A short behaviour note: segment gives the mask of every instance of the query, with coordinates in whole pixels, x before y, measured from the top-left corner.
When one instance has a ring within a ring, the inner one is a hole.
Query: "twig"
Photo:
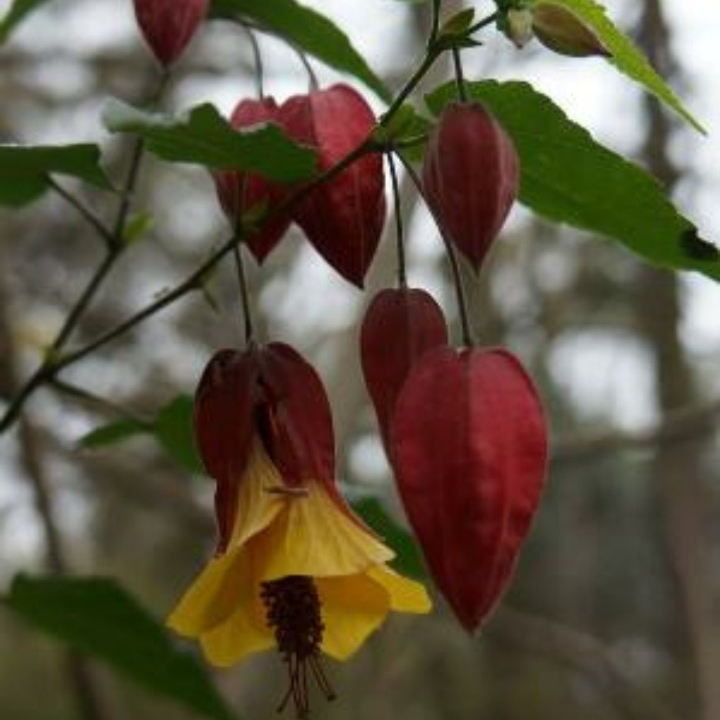
[[[115,339],[191,291],[200,288],[204,279],[211,269],[245,237],[238,235],[234,235],[183,281],[155,301],[81,348],[63,355],[51,353],[20,390],[10,403],[0,422],[0,434],[8,429],[17,418],[19,413],[27,400],[37,388],[54,378],[59,371],[73,364]],[[356,148],[336,164],[307,184],[294,191],[267,216],[266,222],[270,222],[283,215],[296,203],[300,201],[322,183],[329,181],[358,159],[369,152],[376,151],[375,145],[369,142]],[[251,232],[257,232],[262,228],[256,228]]]
[[[482,19],[473,25],[466,31],[468,36],[471,35],[498,20],[500,14],[499,12],[495,12],[490,15]]]
[[[104,258],[91,277],[82,293],[70,311],[51,346],[50,355],[58,352],[62,349],[104,280],[109,273],[122,249],[122,245],[114,244],[108,251]]]
[[[91,392],[86,389],[67,382],[55,377],[49,383],[52,388],[65,395],[106,413],[110,413],[117,417],[144,425],[150,426],[151,422],[148,418],[143,417],[112,401]]]
[[[137,180],[143,152],[143,142],[139,137],[134,143],[131,160],[110,238],[107,238],[108,251],[71,310],[50,347],[42,363],[20,389],[11,402],[0,421],[0,435],[12,424],[26,401],[37,388],[54,378],[61,366],[58,361],[59,355],[84,313],[125,247],[124,234],[132,197]],[[151,97],[151,103],[155,103],[162,92],[169,78],[168,71],[164,71],[156,88]]]
[[[102,220],[89,208],[81,201],[64,188],[50,175],[47,175],[47,181],[50,186],[56,193],[77,210],[80,215],[88,222],[105,242],[108,248],[112,248],[115,241],[114,235],[110,229],[106,227]]]

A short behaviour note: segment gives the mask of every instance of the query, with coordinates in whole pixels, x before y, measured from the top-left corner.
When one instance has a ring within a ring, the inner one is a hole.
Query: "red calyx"
[[[386,452],[390,452],[389,436],[391,421],[397,398],[406,379],[413,367],[428,349],[447,344],[447,328],[441,308],[427,292],[419,289],[385,289],[377,294],[368,308],[362,324],[360,338],[362,367],[366,385],[374,406]]]
[[[385,216],[384,178],[381,154],[373,153],[358,159],[337,176],[314,189],[292,209],[292,216],[321,255],[346,279],[361,288],[381,236]],[[324,172],[365,142],[375,127],[375,116],[363,97],[349,86],[340,84],[288,99],[281,108],[282,123],[290,136],[297,141],[308,145],[318,151],[318,170]]]
[[[216,481],[216,511],[219,533],[218,553],[224,551],[231,536],[235,520],[239,487],[248,462],[253,438],[258,436],[287,486],[296,486],[307,479],[324,483],[337,495],[334,485],[334,441],[330,409],[321,380],[313,368],[294,350],[284,343],[272,343],[263,347],[251,347],[244,351],[225,349],[216,353],[206,367],[195,394],[194,417],[195,438],[206,470]]]
[[[393,458],[401,498],[432,575],[463,626],[470,631],[476,628],[491,610],[510,579],[520,547],[537,507],[545,477],[547,452],[546,431],[540,403],[530,379],[516,358],[504,350],[455,350],[445,346],[427,352],[410,375],[398,398],[392,429]]]
[[[209,0],[134,0],[136,19],[146,41],[159,62],[166,67],[172,64],[187,46],[207,12]]]
[[[454,102],[447,106],[430,138],[424,160],[422,179],[425,197],[438,223],[451,241],[468,259],[477,271],[504,222],[517,194],[519,170],[519,161],[513,143],[492,114],[480,103]]]
[[[235,228],[242,222],[244,214],[253,207],[264,206],[269,213],[283,200],[287,193],[287,189],[269,182],[259,174],[234,171],[215,171],[213,176],[219,201],[226,215]],[[260,123],[271,122],[281,124],[280,114],[281,110],[271,96],[260,100],[246,99],[238,103],[230,118],[231,125],[238,130]],[[289,227],[290,221],[288,217],[274,219],[264,225],[260,231],[248,236],[246,243],[258,261],[262,262],[269,253],[277,244]]]

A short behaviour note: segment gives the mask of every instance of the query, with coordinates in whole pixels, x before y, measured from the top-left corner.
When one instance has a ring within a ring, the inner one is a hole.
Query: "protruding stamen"
[[[274,631],[278,648],[288,669],[289,687],[278,707],[278,712],[282,712],[292,697],[298,718],[305,718],[309,711],[308,668],[319,688],[328,700],[334,699],[335,695],[323,671],[320,660],[320,650],[324,627],[322,621],[318,593],[312,579],[305,576],[289,576],[272,581],[263,583],[261,587],[261,597],[265,606],[267,626]]]

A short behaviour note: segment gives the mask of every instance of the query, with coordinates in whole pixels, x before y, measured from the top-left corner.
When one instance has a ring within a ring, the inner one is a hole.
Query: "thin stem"
[[[63,394],[75,399],[96,407],[126,420],[133,421],[140,424],[150,426],[148,420],[109,400],[93,393],[84,388],[62,380],[58,378],[54,378],[49,383],[52,388]]]
[[[441,50],[435,44],[428,49],[425,56],[420,64],[406,84],[398,94],[386,112],[381,118],[380,125],[387,126],[391,119],[407,98],[417,86],[427,73],[430,68],[441,54]]]
[[[116,244],[121,244],[125,226],[132,202],[132,197],[139,172],[141,162],[144,151],[144,141],[141,137],[137,137],[134,142],[132,151],[131,160],[123,190],[122,195],[113,230],[113,239]]]
[[[472,347],[474,343],[471,330],[464,288],[456,253],[452,245],[445,234],[441,233],[442,237],[450,263],[455,289],[460,319],[463,345],[467,347]]]
[[[68,191],[59,184],[55,180],[52,176],[48,175],[47,182],[54,191],[67,202],[78,211],[82,218],[86,220],[105,241],[109,248],[113,246],[114,240],[114,236],[110,229],[105,226],[103,222],[94,212]]]
[[[246,23],[241,23],[249,39],[255,68],[255,79],[257,95],[261,99],[265,97],[264,88],[264,66],[261,52],[258,40],[252,27]]]
[[[404,247],[404,231],[401,204],[400,201],[400,191],[393,151],[391,150],[387,154],[389,168],[390,172],[394,203],[394,210],[396,225],[397,270],[398,282],[400,288],[406,288],[407,284],[406,265]]]
[[[458,308],[458,312],[460,320],[463,346],[470,347],[474,346],[465,294],[459,265],[455,251],[441,224],[426,200],[421,181],[419,177],[412,166],[402,154],[398,152],[398,157],[407,171],[419,194],[423,198],[435,221],[446,250],[449,259]]]
[[[281,39],[295,52],[309,77],[309,84],[311,92],[317,90],[319,86],[319,82],[306,54],[297,45],[270,29],[237,16],[235,19],[247,29],[252,30]]]
[[[121,245],[129,212],[132,205],[133,195],[139,173],[141,162],[144,152],[144,142],[141,137],[137,137],[134,142],[131,159],[123,189],[114,227],[113,234],[116,244]],[[151,107],[155,105],[160,97],[170,77],[168,69],[164,69],[148,103]]]
[[[254,334],[250,304],[248,288],[241,251],[240,242],[233,244],[233,249],[242,305],[244,321],[244,332],[246,344],[250,344],[254,338]]]
[[[289,43],[299,58],[304,67],[309,79],[309,91],[312,92],[317,91],[319,87],[318,79],[306,54],[298,47],[293,43]]]
[[[121,251],[122,246],[114,243],[88,282],[82,293],[70,311],[51,346],[51,353],[61,350],[79,321],[100,286],[110,271]]]
[[[455,76],[459,99],[463,102],[467,102],[467,97],[463,72],[460,54],[460,50],[457,46],[453,46],[452,52]]]
[[[430,48],[435,42],[439,33],[440,24],[441,4],[442,0],[433,0],[432,7],[432,15],[431,30],[428,45]]]
[[[467,30],[467,36],[471,35],[489,25],[497,21],[500,15],[501,14],[497,11],[484,18],[473,25]]]

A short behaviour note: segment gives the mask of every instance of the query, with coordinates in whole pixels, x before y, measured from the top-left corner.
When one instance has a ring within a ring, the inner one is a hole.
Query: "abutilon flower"
[[[550,2],[538,2],[532,6],[532,28],[535,35],[542,44],[557,53],[573,57],[595,56],[609,57],[613,55],[600,39],[592,28],[585,24],[571,9],[560,3]]]
[[[172,64],[181,54],[192,38],[207,12],[209,0],[134,0],[136,19],[146,41],[159,62],[166,67]]]
[[[411,370],[425,352],[434,347],[446,345],[448,340],[447,327],[442,310],[430,294],[420,289],[403,287],[395,289],[386,289],[378,293],[369,306],[362,323],[360,338],[361,361],[364,379],[374,406],[386,453],[390,453],[390,428],[397,398]]]
[[[333,268],[355,285],[361,287],[381,237],[386,212],[382,156],[378,153],[370,153],[354,161],[338,175],[315,188],[292,209],[292,217],[302,229],[311,243]],[[317,150],[319,171],[327,170],[365,142],[375,128],[375,117],[369,105],[359,93],[347,85],[337,84],[328,88],[289,98],[281,107],[282,124],[292,138]]]
[[[270,182],[259,174],[232,170],[220,170],[213,173],[218,198],[226,215],[235,228],[242,223],[244,214],[256,207],[271,213],[288,194],[288,189],[278,184]],[[237,104],[230,118],[231,126],[239,130],[260,123],[270,122],[280,125],[281,108],[271,96],[257,100],[246,98]],[[287,230],[291,221],[289,217],[278,217],[269,221],[258,231],[248,236],[246,243],[258,262],[262,262],[269,253],[277,244]]]
[[[302,229],[308,240],[333,268],[349,281],[361,288],[381,237],[386,212],[382,156],[378,152],[362,155],[338,174],[307,191],[306,195],[288,208],[286,216],[276,217],[246,241],[259,263],[278,244],[292,220]],[[271,122],[280,126],[291,139],[316,151],[318,172],[328,170],[368,140],[375,126],[375,115],[362,96],[349,86],[337,84],[328,88],[290,97],[278,106],[272,98],[240,101],[231,118],[232,126],[239,130],[260,122]],[[298,187],[271,183],[258,174],[219,170],[214,175],[218,197],[227,216],[236,227],[241,222],[244,214],[254,206],[265,206],[268,211],[275,209]]]
[[[462,625],[471,632],[486,618],[510,580],[519,551],[539,502],[546,470],[547,440],[541,405],[531,381],[516,358],[506,350],[469,348],[458,350],[445,346],[428,350],[414,366],[397,399],[391,430],[392,459],[402,501],[431,573]]]
[[[519,161],[513,142],[491,112],[478,102],[451,102],[444,110],[429,139],[423,163],[422,180],[425,198],[437,221],[449,239],[465,256],[477,272],[504,222],[516,197],[519,179]]]
[[[291,682],[279,710],[292,699],[300,717],[308,713],[308,680],[312,678],[329,699],[333,694],[320,663],[321,651],[341,661],[349,657],[391,612],[427,613],[431,605],[422,585],[395,574],[386,564],[394,555],[354,514],[334,485],[334,448],[330,411],[320,379],[310,365],[288,345],[275,343],[242,351],[222,350],[211,359],[200,381],[195,400],[195,432],[206,470],[217,480],[216,506],[219,530],[218,552],[197,578],[168,619],[169,626],[182,635],[198,639],[210,663],[229,667],[249,654],[277,647],[286,664]]]

